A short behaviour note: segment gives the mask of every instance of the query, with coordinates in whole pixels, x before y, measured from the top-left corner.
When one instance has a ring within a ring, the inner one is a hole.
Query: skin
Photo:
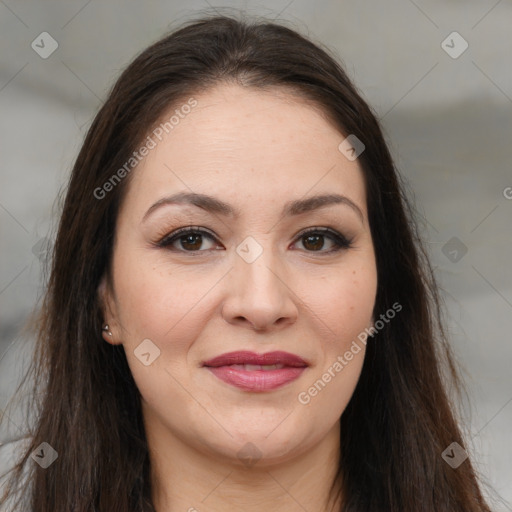
[[[222,85],[195,97],[199,103],[134,170],[117,222],[113,258],[113,289],[103,280],[99,289],[105,305],[105,318],[112,334],[102,333],[107,343],[123,344],[132,373],[141,394],[144,419],[152,463],[153,497],[158,512],[191,511],[327,511],[327,495],[339,463],[339,420],[358,382],[365,353],[363,343],[359,352],[305,406],[298,401],[298,394],[308,390],[371,324],[377,285],[376,263],[368,221],[363,173],[357,160],[351,162],[337,149],[344,136],[317,109],[283,89],[259,90],[232,85]],[[262,353],[281,350],[299,355],[310,364],[299,378],[274,391],[243,391],[218,379],[201,365],[208,359],[237,349]],[[169,204],[156,208],[143,220],[145,213],[157,200],[178,192],[192,192],[212,195],[240,210],[239,219],[212,213],[192,205]],[[286,202],[328,192],[345,195],[359,208],[363,218],[347,204],[335,204],[280,220],[281,209]],[[198,226],[214,234],[196,242],[181,238],[165,249],[154,245],[165,236],[185,226]],[[329,227],[352,239],[352,247],[329,253],[337,245],[328,235],[312,241],[300,235],[306,228]],[[248,235],[254,238],[264,252],[250,264],[235,249]],[[133,351],[147,338],[161,351],[152,364],[144,366]],[[236,454],[250,442],[257,448],[256,462],[246,463]]]

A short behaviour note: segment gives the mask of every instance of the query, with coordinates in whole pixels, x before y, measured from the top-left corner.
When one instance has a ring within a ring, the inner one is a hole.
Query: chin
[[[291,425],[285,428],[283,424],[265,422],[258,425],[257,430],[253,423],[243,430],[241,425],[237,429],[225,427],[233,435],[228,439],[224,436],[216,442],[209,438],[209,450],[216,453],[226,459],[226,462],[236,462],[248,468],[257,465],[259,467],[278,464],[297,456],[306,451],[310,444],[314,444],[314,439],[303,431],[299,431]]]

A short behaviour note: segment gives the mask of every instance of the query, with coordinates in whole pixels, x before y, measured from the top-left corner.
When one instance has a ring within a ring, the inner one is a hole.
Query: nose
[[[286,269],[279,261],[278,255],[269,247],[262,246],[263,250],[261,254],[255,261],[249,262],[238,254],[234,254],[234,267],[230,273],[228,291],[222,307],[222,316],[230,324],[245,326],[256,331],[275,331],[295,322],[298,315],[297,302],[298,298],[294,292],[294,283]]]

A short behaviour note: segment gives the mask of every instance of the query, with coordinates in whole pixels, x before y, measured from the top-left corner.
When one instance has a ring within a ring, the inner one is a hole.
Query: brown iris
[[[324,244],[323,237],[323,235],[322,235],[316,234],[318,235],[307,235],[303,238],[304,242],[304,246],[308,249],[308,245],[309,245],[309,249],[316,250],[318,250],[322,248]],[[310,245],[310,241],[314,241],[311,243]]]
[[[202,235],[200,234],[188,234],[181,237],[180,238],[182,245],[185,249],[194,250],[199,250],[202,244]],[[194,247],[186,245],[190,243]]]

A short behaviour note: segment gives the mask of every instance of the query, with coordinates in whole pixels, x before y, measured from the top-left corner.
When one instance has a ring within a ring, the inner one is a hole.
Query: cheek
[[[120,321],[129,340],[151,338],[157,340],[188,339],[186,332],[198,326],[197,322],[191,323],[190,321],[205,295],[214,287],[219,277],[211,272],[192,272],[188,269],[175,266],[172,270],[169,264],[152,261],[145,265],[141,263],[147,256],[138,258],[119,258],[116,270],[116,290],[119,302],[118,312]]]
[[[327,279],[316,280],[314,288],[309,291],[310,308],[315,310],[317,320],[317,332],[323,331],[319,345],[321,355],[318,365],[296,398],[306,416],[311,418],[312,424],[332,424],[339,419],[353,394],[362,370],[366,348],[366,338],[365,331],[370,325],[375,299],[377,282],[375,269],[371,264],[363,268],[343,270]]]
[[[168,264],[153,261],[143,264],[144,257],[119,257],[115,269],[118,320],[122,329],[122,341],[130,369],[138,388],[145,400],[154,404],[165,404],[170,390],[174,389],[178,386],[172,376],[180,371],[191,347],[200,334],[202,325],[197,315],[206,317],[201,300],[216,281],[212,275],[195,274],[175,268],[171,270]],[[153,357],[153,350],[158,356],[146,367],[138,356],[143,342]],[[152,341],[148,346],[146,339]]]
[[[329,340],[340,350],[370,324],[375,301],[377,285],[376,272],[373,265],[369,264],[364,266],[341,268],[335,272],[330,269],[328,274],[317,279],[305,279],[302,296],[305,304],[309,307],[320,325],[323,325],[322,331]]]

